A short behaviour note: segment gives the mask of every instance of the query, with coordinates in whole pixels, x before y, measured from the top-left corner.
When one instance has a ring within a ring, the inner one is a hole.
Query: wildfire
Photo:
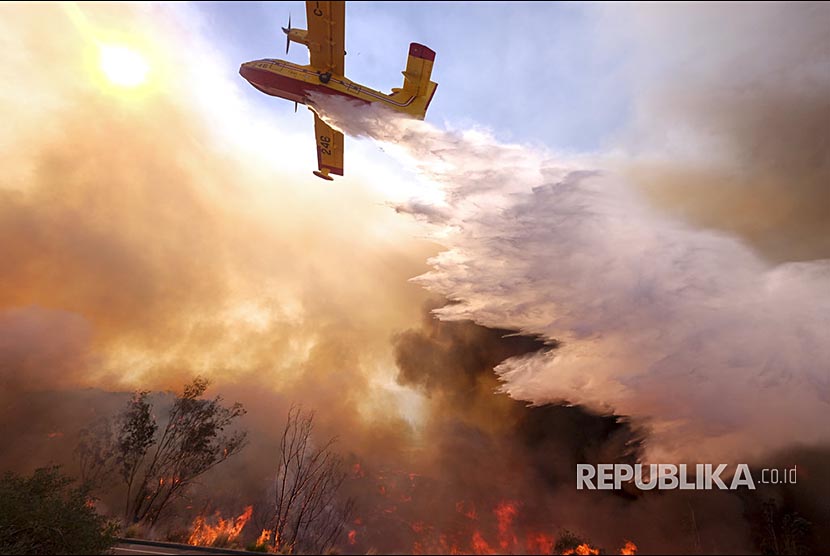
[[[460,501],[455,504],[456,513],[467,518],[459,523],[461,527],[440,533],[435,531],[435,527],[422,521],[409,522],[410,530],[419,537],[413,543],[412,553],[417,554],[429,554],[433,553],[490,555],[495,554],[560,554],[582,556],[601,554],[601,549],[579,540],[572,544],[573,536],[560,539],[572,548],[557,548],[558,539],[556,535],[536,530],[524,530],[519,526],[520,505],[517,501],[503,500],[491,508],[491,514],[477,511],[474,504],[469,501]],[[633,555],[637,553],[638,548],[632,541],[625,539],[623,547],[619,549],[618,554]]]
[[[268,529],[263,529],[261,534],[258,538],[255,544],[258,546],[265,545],[270,542],[272,530]]]
[[[416,474],[394,471],[372,474],[355,464],[351,473],[356,477],[366,477],[367,487],[379,495],[378,503],[367,517],[368,521],[357,517],[352,523],[371,529],[378,520],[385,522],[392,520],[404,526],[411,534],[411,554],[536,554],[598,555],[605,552],[587,539],[561,528],[562,536],[555,534],[557,523],[539,526],[538,510],[516,499],[493,499],[485,506],[480,500],[460,499],[454,503],[455,516],[436,513],[441,520],[434,523],[418,519],[409,504],[416,500],[421,501],[417,488],[419,482],[430,482]],[[343,533],[348,546],[360,547],[367,536],[362,531],[367,529],[348,527]],[[621,539],[623,547],[607,552],[628,555],[636,555],[638,547],[629,539]],[[535,515],[525,516],[526,511]]]
[[[188,540],[188,544],[198,546],[214,546],[218,541],[223,544],[232,542],[236,540],[251,517],[253,510],[253,506],[247,506],[241,515],[233,519],[223,519],[217,510],[215,516],[217,523],[213,526],[207,523],[207,519],[203,516],[199,516],[194,520],[192,531]]]
[[[631,556],[636,555],[638,549],[636,544],[629,540],[626,540],[624,546],[620,550],[620,555],[627,555]]]
[[[518,512],[517,503],[509,501],[503,501],[495,508],[494,512],[498,521],[498,528],[499,544],[502,549],[506,549],[510,546],[514,546],[517,542],[516,536],[513,532],[512,523]]]
[[[592,547],[586,543],[578,545],[576,549],[569,549],[562,552],[563,555],[575,555],[579,556],[598,555],[600,550],[592,548]]]
[[[472,543],[473,553],[479,555],[490,555],[495,554],[495,550],[493,550],[483,537],[479,531],[474,531],[472,539]]]

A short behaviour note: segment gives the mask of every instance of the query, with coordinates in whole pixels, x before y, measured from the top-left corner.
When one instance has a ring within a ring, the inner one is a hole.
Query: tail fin
[[[438,84],[430,81],[435,56],[435,52],[426,46],[416,43],[411,43],[405,71],[403,72],[404,80],[402,89],[392,89],[396,97],[415,98],[406,111],[421,119],[425,116],[427,109]]]

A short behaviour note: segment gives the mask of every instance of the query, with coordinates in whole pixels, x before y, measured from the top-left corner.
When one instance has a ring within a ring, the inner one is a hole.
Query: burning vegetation
[[[115,417],[91,419],[79,434],[69,422],[48,421],[36,435],[40,442],[56,448],[79,439],[75,453],[84,484],[91,485],[99,496],[98,509],[123,520],[124,534],[201,545],[295,554],[328,552],[363,553],[374,551],[422,554],[558,554],[639,553],[670,549],[706,553],[720,545],[736,552],[747,546],[767,546],[775,553],[811,546],[812,522],[783,503],[756,504],[759,498],[743,501],[728,493],[574,493],[573,471],[576,462],[637,462],[644,433],[617,416],[591,414],[580,408],[554,404],[532,408],[492,392],[499,386],[491,370],[504,358],[553,349],[557,346],[464,322],[449,323],[433,320],[426,305],[423,325],[394,337],[398,381],[423,392],[427,410],[417,433],[367,440],[356,423],[332,425],[332,407],[314,413],[295,406],[283,409],[275,424],[273,398],[265,396],[252,413],[264,418],[244,423],[254,429],[247,434],[240,427],[247,412],[239,405],[205,397],[207,382],[197,379],[175,396],[140,391],[125,399]],[[42,411],[48,402],[33,402],[31,411]],[[92,405],[85,393],[80,404]],[[396,434],[408,430],[398,423]],[[810,468],[820,469],[821,458]]]
[[[223,519],[220,512],[216,512],[212,520],[199,515],[194,521],[187,543],[196,546],[229,546],[234,545],[253,514],[253,506],[247,506],[241,514],[234,519]]]
[[[185,386],[182,393],[172,400],[164,426],[159,427],[146,391],[136,392],[128,401],[126,409],[114,419],[102,418],[80,433],[80,441],[77,448],[81,477],[90,488],[105,489],[121,483],[123,519],[128,524],[153,527],[174,503],[184,498],[196,480],[210,470],[241,451],[247,443],[247,433],[242,430],[224,434],[245,411],[238,402],[227,408],[220,397],[210,400],[202,398],[208,386],[207,380],[198,378]]]
[[[336,438],[317,435],[315,413],[294,406],[288,410],[275,453],[266,459],[274,472],[257,501],[239,496],[230,502],[243,511],[227,516],[222,501],[205,498],[205,510],[191,521],[185,533],[169,532],[164,538],[201,546],[246,547],[281,553],[323,553],[336,550],[358,553],[376,549],[416,553],[489,554],[516,553],[543,554],[594,554],[598,549],[590,542],[562,528],[548,510],[552,491],[544,482],[568,475],[568,470],[545,467],[545,458],[553,449],[577,457],[599,457],[577,439],[562,444],[567,435],[550,445],[550,427],[587,432],[614,445],[630,446],[617,457],[630,457],[638,437],[617,419],[588,416],[573,407],[526,408],[492,394],[492,367],[506,357],[552,347],[532,339],[507,336],[508,331],[493,331],[465,323],[445,324],[426,318],[424,331],[409,331],[396,339],[401,382],[417,384],[430,397],[433,411],[424,431],[439,441],[409,453],[409,469],[398,467],[406,461],[396,454],[393,468],[359,456]],[[141,526],[142,534],[158,537],[162,530],[174,531],[160,517],[187,514],[194,506],[197,477],[217,478],[207,472],[241,452],[247,441],[246,432],[225,433],[245,412],[239,404],[225,406],[220,398],[203,399],[208,383],[197,379],[167,404],[167,419],[158,424],[151,393],[137,391],[115,419],[99,419],[82,431],[77,453],[85,482],[100,487],[121,483],[124,523]],[[637,550],[630,542],[620,552]],[[468,467],[475,460],[479,469]]]
[[[464,512],[464,516],[471,521],[465,533],[436,532],[434,527],[423,522],[415,522],[409,526],[420,537],[411,548],[411,554],[472,554],[479,555],[512,554],[550,555],[554,554],[586,556],[601,553],[599,549],[568,531],[553,534],[542,532],[530,532],[521,538],[512,523],[519,512],[517,502],[505,501],[492,510],[493,520],[479,520],[477,513]],[[241,514],[235,518],[224,519],[218,510],[212,517],[198,516],[194,521],[186,543],[197,546],[230,547],[242,547],[241,534],[253,515],[253,506],[247,506]],[[279,534],[275,535],[272,528],[264,528],[252,544],[246,545],[252,549],[285,554],[327,553],[335,548],[337,542],[330,542],[325,550],[308,551],[309,540],[304,534],[294,539],[293,546],[288,539],[281,542]],[[637,547],[632,541],[626,540],[617,553],[624,555],[633,555],[637,553]],[[357,543],[357,529],[349,529],[344,538],[346,547],[354,547]],[[340,529],[329,529],[330,538],[336,541]],[[363,520],[355,517],[353,524],[359,526]],[[462,502],[457,509],[469,506]],[[492,524],[492,530],[485,529]]]
[[[417,433],[367,440],[356,423],[331,425],[332,409],[305,411],[298,406],[283,409],[275,424],[273,398],[265,396],[253,413],[264,417],[244,424],[254,428],[247,435],[240,427],[247,412],[239,405],[205,397],[207,382],[196,380],[175,396],[140,391],[125,399],[114,417],[92,419],[80,433],[68,422],[46,422],[36,435],[40,443],[57,447],[80,439],[75,453],[83,481],[101,497],[96,508],[122,520],[125,534],[206,546],[252,549],[278,553],[366,553],[372,551],[424,554],[554,554],[645,553],[672,549],[706,554],[718,547],[739,552],[748,546],[767,547],[773,554],[813,547],[812,518],[798,514],[785,502],[760,503],[760,498],[742,500],[728,493],[575,493],[572,483],[576,462],[637,462],[644,433],[617,416],[591,414],[580,408],[554,404],[532,408],[493,392],[498,386],[491,369],[503,359],[557,346],[464,322],[448,323],[432,320],[427,305],[423,325],[394,337],[398,380],[423,392],[427,410]],[[31,402],[32,411],[40,411],[48,402]],[[87,393],[78,398],[83,406],[91,405]],[[821,470],[821,458],[808,467]],[[398,423],[396,433],[408,430]]]

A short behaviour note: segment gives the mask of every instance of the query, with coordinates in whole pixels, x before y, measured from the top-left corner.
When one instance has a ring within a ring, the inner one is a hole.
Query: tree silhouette
[[[327,553],[334,548],[352,512],[354,503],[351,498],[341,502],[336,496],[346,476],[341,458],[333,449],[337,438],[332,438],[317,447],[313,444],[314,412],[303,412],[299,407],[291,407],[281,439],[275,484],[274,509],[272,532],[270,542],[273,550],[283,553]]]
[[[115,472],[125,484],[124,519],[129,522],[155,524],[172,502],[181,497],[199,476],[241,451],[247,443],[247,433],[243,431],[225,432],[246,410],[237,402],[227,408],[219,396],[213,399],[202,399],[209,383],[205,378],[195,378],[174,400],[163,428],[159,431],[146,390],[135,392],[124,410],[115,421],[115,425],[98,423],[83,432],[78,448],[82,474],[90,481]]]

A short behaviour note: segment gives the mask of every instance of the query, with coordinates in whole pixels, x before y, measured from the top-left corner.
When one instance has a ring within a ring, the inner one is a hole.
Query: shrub
[[[117,525],[95,511],[94,504],[86,488],[73,486],[74,481],[61,473],[59,467],[37,469],[32,476],[24,477],[11,473],[4,474],[0,481],[0,554],[104,554],[116,543]]]

